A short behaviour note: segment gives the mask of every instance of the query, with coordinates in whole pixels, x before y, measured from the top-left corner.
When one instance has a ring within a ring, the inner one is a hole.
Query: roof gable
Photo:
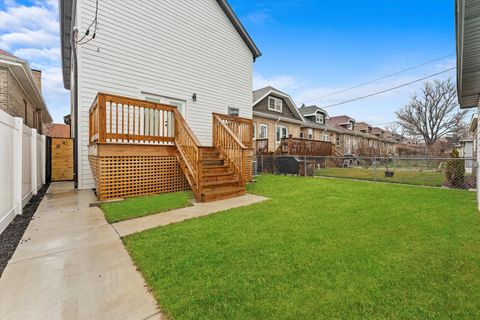
[[[299,110],[301,114],[305,117],[306,116],[313,116],[318,113],[322,113],[323,114],[327,117],[325,118],[329,118],[328,112],[322,108],[319,107],[315,105],[308,106],[304,105],[302,105],[302,106]]]
[[[270,86],[263,88],[254,91],[252,95],[253,99],[252,108],[255,108],[256,105],[264,99],[269,96],[278,97],[284,101],[295,118],[303,122],[304,119],[292,98],[287,94],[281,91]]]
[[[76,6],[76,0],[59,0],[60,28],[61,45],[62,65],[64,87],[70,90],[70,72],[72,47],[70,41],[72,37],[72,16],[75,16]],[[261,56],[261,52],[256,45],[226,0],[215,0],[230,21],[241,38],[252,54],[254,61]]]

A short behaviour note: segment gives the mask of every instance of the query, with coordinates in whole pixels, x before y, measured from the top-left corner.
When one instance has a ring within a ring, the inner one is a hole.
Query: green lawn
[[[250,187],[250,192],[271,197],[269,201],[132,235],[124,239],[127,248],[152,289],[163,311],[174,319],[480,319],[480,222],[475,203],[475,194],[465,191],[423,188],[391,184],[376,184],[340,179],[319,179],[268,175],[259,177],[257,183]]]
[[[445,173],[441,172],[427,171],[403,170],[394,170],[394,177],[389,178],[385,177],[385,169],[381,168],[377,169],[376,177],[373,168],[363,169],[365,168],[325,168],[316,170],[315,174],[318,176],[334,177],[367,180],[375,180],[375,176],[378,181],[407,184],[428,186],[441,187],[445,180]]]
[[[126,199],[122,201],[102,203],[100,206],[103,211],[108,222],[112,223],[131,219],[172,210],[179,208],[190,206],[191,204],[189,200],[193,198],[193,194],[190,192],[178,192],[174,193],[170,193]]]

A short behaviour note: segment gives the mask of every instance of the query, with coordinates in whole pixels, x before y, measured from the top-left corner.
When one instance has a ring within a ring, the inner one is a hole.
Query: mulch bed
[[[0,276],[1,276],[8,262],[11,258],[31,220],[36,210],[48,189],[49,184],[45,184],[38,192],[23,209],[23,215],[17,215],[0,236]]]

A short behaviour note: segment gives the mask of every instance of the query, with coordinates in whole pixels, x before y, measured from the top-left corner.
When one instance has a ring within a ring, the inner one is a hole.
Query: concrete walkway
[[[90,208],[89,204],[96,199],[91,191],[74,192],[72,183],[53,183],[42,201],[13,256],[0,279],[0,320],[13,319],[131,319],[135,320],[152,319],[163,319],[155,300],[149,292],[143,279],[134,266],[117,233],[105,220],[100,208]]]
[[[227,210],[250,205],[267,200],[265,197],[248,194],[243,196],[214,202],[204,203],[196,203],[192,206],[171,211],[120,222],[112,224],[113,226],[121,237],[153,228],[180,222],[194,218],[200,217]]]

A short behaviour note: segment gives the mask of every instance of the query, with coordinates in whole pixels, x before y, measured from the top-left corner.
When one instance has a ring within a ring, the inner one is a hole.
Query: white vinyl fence
[[[45,136],[38,134],[36,130],[28,127],[23,124],[23,119],[12,117],[0,109],[0,233],[2,233],[16,215],[22,213],[22,209],[37,192],[45,182],[46,150],[46,140]]]

